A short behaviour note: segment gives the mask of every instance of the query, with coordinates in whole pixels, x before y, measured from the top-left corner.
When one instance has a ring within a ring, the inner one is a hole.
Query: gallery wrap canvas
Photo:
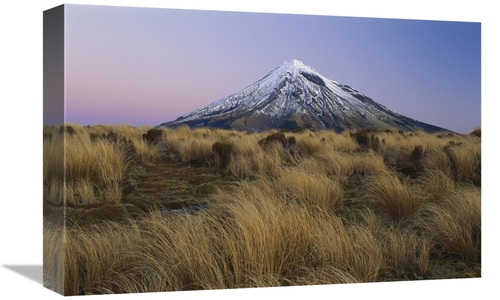
[[[314,286],[419,281],[481,277],[481,23],[173,9],[64,4],[45,11],[43,17],[43,279],[44,287],[63,295],[119,294],[274,287]]]

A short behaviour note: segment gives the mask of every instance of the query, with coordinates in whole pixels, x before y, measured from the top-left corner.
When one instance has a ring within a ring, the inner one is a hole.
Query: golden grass
[[[157,160],[160,155],[160,150],[161,146],[159,145],[153,145],[155,146],[150,145],[145,141],[141,138],[136,138],[138,139],[133,140],[139,161],[140,161],[146,164],[153,164]]]
[[[339,209],[342,203],[343,191],[339,182],[331,180],[325,175],[318,172],[312,173],[300,168],[295,168],[285,171],[283,170],[278,173],[276,179],[271,178],[267,178],[266,182],[272,186],[270,188],[276,189],[287,195],[292,200],[307,207],[318,207],[330,211],[335,211]]]
[[[265,148],[262,147],[256,142],[247,141],[236,144],[235,149],[228,167],[230,173],[240,178],[244,178],[253,177],[257,175],[271,175],[276,173],[283,165],[286,158],[284,150],[282,146],[276,143],[272,143]]]
[[[394,271],[403,270],[414,265],[418,266],[419,271],[422,276],[427,277],[430,260],[430,250],[429,241],[425,238],[420,237],[415,231],[392,227],[383,231],[382,236],[382,240],[386,246],[384,248],[384,256],[386,260],[386,268],[390,271]]]
[[[308,131],[285,133],[286,137],[294,137],[301,160],[291,160],[286,148],[277,143],[259,146],[259,141],[276,132],[250,133],[202,128],[194,129],[183,127],[163,130],[164,144],[152,145],[142,138],[150,127],[135,128],[127,125],[83,127],[77,124],[67,124],[66,132],[61,133],[61,126],[44,127],[44,201],[47,206],[44,221],[44,286],[66,295],[110,293],[132,293],[165,291],[369,282],[443,277],[439,271],[443,261],[453,259],[472,265],[481,263],[481,189],[471,184],[480,174],[481,152],[480,139],[474,135],[374,132],[380,143],[378,149],[362,149],[348,133],[339,134],[329,131]],[[129,172],[150,172],[163,164],[193,170],[237,181],[229,187],[222,186],[206,196],[208,208],[196,214],[163,215],[154,209],[155,203],[142,203],[153,212],[142,212],[140,217],[127,217],[126,208],[135,204],[123,202],[123,180],[136,180]],[[68,203],[82,211],[97,212],[105,202],[122,214],[119,221],[96,220],[85,222],[71,221],[63,228],[65,217],[51,214]],[[221,173],[212,146],[216,142],[232,144],[229,164]],[[101,137],[111,132],[131,140],[135,150],[133,159],[127,159],[123,145]],[[412,158],[412,151],[422,145],[422,155]]]
[[[64,294],[65,286],[65,273],[64,271],[66,266],[65,255],[65,247],[66,243],[65,236],[65,227],[62,225],[57,225],[44,219],[43,234],[43,280],[44,286],[60,294]]]
[[[427,199],[420,192],[416,186],[410,185],[409,181],[404,178],[402,182],[397,175],[388,172],[383,175],[374,177],[367,185],[367,198],[374,202],[375,206],[379,208],[391,218],[394,220],[402,220],[400,219],[411,217],[421,205],[425,203]]]
[[[479,143],[472,142],[467,140],[456,146],[451,146],[446,150],[451,160],[452,164],[452,168],[454,172],[454,175],[458,181],[465,181],[472,178],[478,169],[480,169],[481,161],[481,148]],[[468,143],[467,145],[463,143]]]
[[[454,191],[456,187],[456,184],[450,176],[443,172],[439,170],[434,170],[430,169],[426,170],[419,180],[421,185],[425,191],[427,195],[430,195],[430,198],[434,200],[439,199],[444,196]]]
[[[465,189],[461,188],[449,193],[438,202],[431,202],[424,206],[419,210],[415,224],[427,233],[444,252],[459,255],[464,261],[470,261],[480,259],[481,251],[481,194],[479,189]]]

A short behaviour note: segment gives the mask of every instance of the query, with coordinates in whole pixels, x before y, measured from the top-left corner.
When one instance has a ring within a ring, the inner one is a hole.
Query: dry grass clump
[[[450,176],[443,172],[439,170],[434,170],[430,169],[425,171],[423,175],[419,179],[420,186],[424,189],[426,194],[430,196],[430,199],[434,200],[439,199],[448,194],[454,191],[456,187],[456,183]]]
[[[236,176],[239,178],[250,178],[261,175],[270,175],[274,174],[285,164],[287,156],[283,147],[280,143],[271,143],[263,147],[256,142],[250,141],[235,144],[234,151],[228,166],[229,173]]]
[[[123,153],[120,150],[115,144],[102,140],[98,140],[93,143],[79,139],[68,138],[66,146],[66,180],[69,182],[76,180],[91,180],[100,186],[107,186],[112,183],[120,181],[127,167]]]
[[[64,294],[65,286],[65,270],[66,266],[65,255],[65,247],[66,243],[65,234],[65,226],[51,222],[50,222],[44,218],[43,227],[43,283],[45,287],[58,293]]]
[[[418,187],[410,184],[410,182],[406,179],[400,180],[398,176],[392,173],[388,172],[386,174],[376,176],[367,183],[367,190],[366,197],[372,201],[376,207],[380,209],[394,220],[399,220],[410,217],[416,212],[419,207],[427,201],[427,200],[418,189]]]
[[[476,127],[471,133],[471,134],[480,138],[481,138],[481,127]]]
[[[374,152],[370,151],[362,153],[358,152],[350,153],[335,151],[321,151],[316,154],[316,159],[322,163],[328,175],[334,176],[341,180],[343,180],[350,176],[356,175],[361,180],[364,176],[371,175],[382,174],[387,171],[387,168],[382,157]]]
[[[426,151],[426,155],[423,160],[423,164],[425,169],[430,170],[436,170],[441,172],[448,176],[452,176],[452,164],[449,157],[442,148],[433,148]]]
[[[162,146],[164,145],[159,144],[153,145],[149,143],[145,140],[141,138],[138,138],[134,140],[134,142],[135,148],[138,161],[145,164],[154,164],[160,156],[161,154]]]
[[[53,135],[51,140],[44,141],[44,168],[45,198],[57,203],[67,202],[75,204],[88,203],[96,200],[99,196],[94,194],[94,190],[101,190],[103,194],[103,201],[117,202],[121,197],[121,192],[118,187],[122,179],[127,166],[124,154],[117,145],[105,140],[90,141],[87,136],[77,133],[66,137],[65,142],[59,137]],[[65,193],[60,190],[66,189]]]
[[[422,230],[435,241],[439,252],[443,254],[455,254],[465,261],[479,260],[481,255],[481,195],[479,190],[475,189],[457,189],[456,191],[449,193],[439,201],[435,202],[430,202],[419,209],[415,223],[417,227]]]
[[[122,180],[127,169],[131,163],[154,163],[160,155],[162,146],[149,144],[143,137],[149,128],[136,128],[124,125],[116,126],[82,126],[75,124],[67,124],[44,128],[44,173],[44,198],[52,203],[81,205],[96,202],[110,202],[115,203],[121,201],[122,191]]]
[[[368,232],[355,228],[346,228],[340,218],[331,215],[327,209],[319,209],[296,202],[287,202],[290,196],[285,189],[275,186],[280,185],[279,181],[270,185],[267,181],[260,181],[254,185],[246,184],[228,194],[218,194],[217,199],[222,214],[229,223],[226,227],[231,230],[236,230],[235,235],[242,239],[243,245],[248,245],[248,250],[244,255],[248,257],[242,261],[261,261],[261,263],[244,268],[257,268],[257,273],[275,273],[290,279],[299,276],[305,268],[309,269],[313,266],[334,266],[348,273],[358,281],[374,281],[381,261],[380,253],[374,236]],[[265,254],[268,258],[259,256]]]
[[[213,153],[212,149],[213,141],[205,139],[192,139],[194,140],[184,139],[186,140],[181,140],[176,143],[172,145],[179,153],[181,159],[183,163],[193,164],[208,165],[208,161],[213,157]]]
[[[283,170],[278,173],[276,178],[269,178],[267,179],[275,189],[281,191],[285,194],[292,200],[307,207],[314,207],[318,206],[328,211],[336,211],[341,207],[343,196],[343,191],[339,182],[331,180],[324,174],[317,172],[312,173],[300,168],[295,168],[293,169]]]
[[[417,271],[422,277],[426,278],[429,274],[429,270],[431,251],[431,241],[427,238],[420,236],[417,232],[403,228],[398,228],[390,227],[384,230],[383,230],[380,236],[381,242],[385,245],[383,248],[383,253],[386,264],[384,269],[390,272],[401,273],[398,275],[404,275],[405,272],[413,272]]]
[[[296,143],[298,148],[301,152],[303,154],[307,156],[311,156],[312,155],[321,149],[326,141],[326,138],[320,137],[322,138],[319,137],[315,134],[309,133],[311,134],[302,134],[297,136],[296,139]]]
[[[466,143],[461,142],[459,143],[449,143],[444,149],[446,153],[449,157],[451,162],[453,175],[457,181],[463,181],[472,180],[475,174],[480,175],[481,165],[481,148],[480,143],[472,143],[467,141],[463,141]]]

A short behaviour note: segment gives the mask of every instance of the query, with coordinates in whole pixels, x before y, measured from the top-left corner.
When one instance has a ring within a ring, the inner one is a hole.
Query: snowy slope
[[[192,127],[200,127],[205,126],[232,129],[254,130],[258,131],[273,128],[280,128],[293,129],[299,127],[313,128],[317,129],[326,128],[341,131],[347,129],[376,128],[382,129],[395,128],[410,131],[422,130],[431,132],[440,131],[444,129],[420,122],[395,113],[374,101],[370,98],[349,86],[327,79],[312,68],[295,59],[290,61],[286,61],[261,79],[233,95],[221,99],[172,121],[161,124],[157,127],[175,126],[185,124]]]

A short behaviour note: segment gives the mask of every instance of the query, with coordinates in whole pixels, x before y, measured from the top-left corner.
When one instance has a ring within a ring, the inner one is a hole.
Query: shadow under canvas
[[[17,273],[36,282],[40,284],[43,284],[43,266],[41,265],[4,265],[2,266]]]

